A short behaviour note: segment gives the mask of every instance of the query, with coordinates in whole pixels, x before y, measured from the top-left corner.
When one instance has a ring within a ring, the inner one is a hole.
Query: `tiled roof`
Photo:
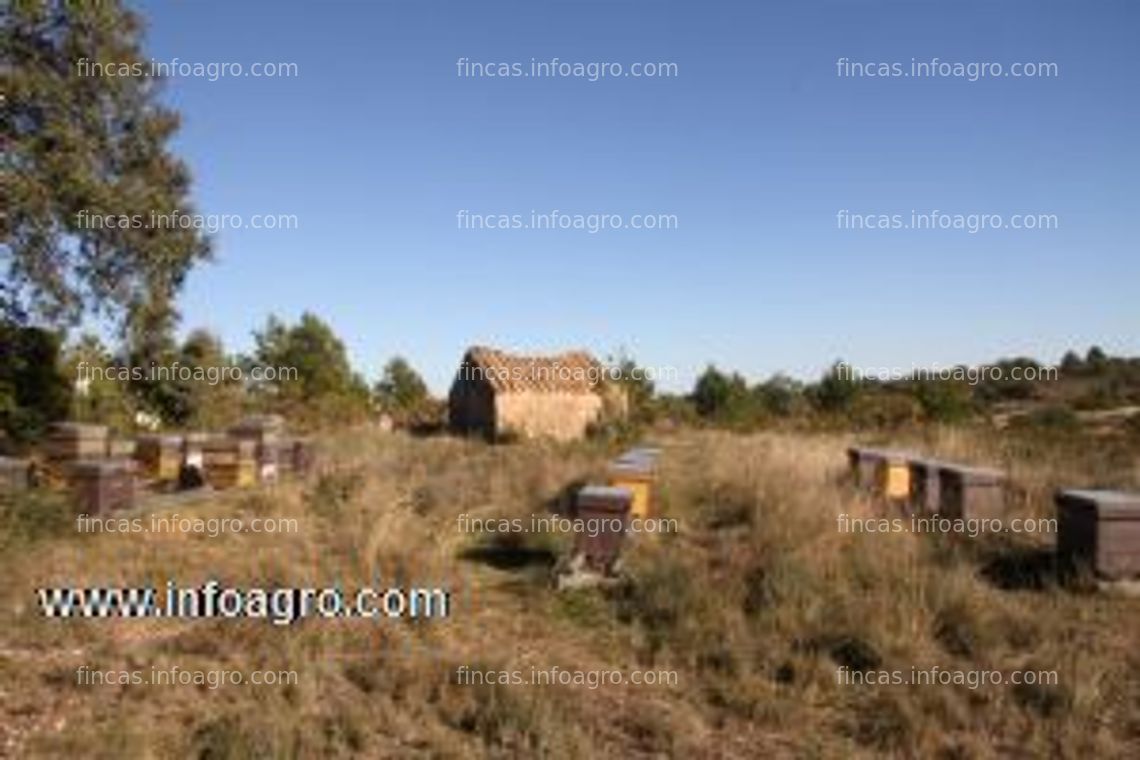
[[[512,354],[488,347],[474,346],[466,352],[459,374],[460,379],[485,379],[495,391],[508,393],[531,391],[539,392],[585,394],[598,392],[605,377],[606,368],[586,351],[574,351],[544,356],[528,356]]]

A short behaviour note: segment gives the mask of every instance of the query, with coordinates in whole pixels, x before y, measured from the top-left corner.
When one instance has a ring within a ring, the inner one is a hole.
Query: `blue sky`
[[[1140,247],[1134,227],[1140,190],[1140,5],[1133,2],[482,2],[140,2],[131,3],[147,18],[146,54],[163,61],[297,63],[296,78],[171,78],[164,95],[185,117],[175,147],[193,169],[198,210],[213,214],[296,214],[298,230],[224,230],[216,236],[217,260],[193,272],[180,302],[185,328],[206,326],[242,351],[271,312],[291,321],[308,309],[322,316],[345,339],[355,364],[372,378],[393,353],[407,356],[438,392],[446,388],[464,347],[479,342],[528,352],[585,347],[603,356],[623,347],[645,365],[677,368],[681,389],[710,361],[758,380],[778,370],[810,378],[836,358],[873,367],[979,362],[1016,353],[1056,360],[1065,349],[1097,343],[1114,353],[1140,353]],[[850,230],[837,227],[837,212],[910,215],[911,210],[952,214],[1055,214],[1057,230]],[[676,215],[677,230],[460,230],[456,212],[528,215],[539,212]],[[672,62],[679,73],[672,78],[482,78],[457,76],[458,59],[482,62]],[[861,62],[1050,62],[1060,74],[1049,78],[838,77],[838,58]]]

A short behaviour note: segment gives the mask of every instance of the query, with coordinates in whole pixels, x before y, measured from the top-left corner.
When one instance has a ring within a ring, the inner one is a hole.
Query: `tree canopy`
[[[3,178],[6,212],[0,219],[6,280],[0,286],[0,316],[19,322],[40,321],[59,326],[76,323],[91,312],[150,333],[169,329],[174,319],[173,300],[191,266],[209,255],[210,241],[197,229],[155,229],[148,223],[152,213],[192,213],[189,169],[166,147],[179,126],[179,115],[159,102],[159,80],[152,76],[140,46],[142,21],[118,0],[73,3],[62,0],[12,0],[6,12],[0,87],[5,94]],[[98,76],[101,65],[129,66],[132,76]],[[139,225],[106,224],[107,216],[142,220]]]

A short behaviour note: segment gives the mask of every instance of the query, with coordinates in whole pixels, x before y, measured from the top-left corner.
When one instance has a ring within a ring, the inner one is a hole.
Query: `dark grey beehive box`
[[[910,470],[910,495],[911,507],[918,515],[927,516],[938,515],[941,509],[940,500],[941,496],[940,475],[940,470],[951,465],[938,460],[928,459],[914,459],[909,462]]]
[[[1006,515],[1006,491],[1007,479],[1003,471],[993,469],[943,464],[939,469],[939,514],[950,519],[1003,519]]]
[[[1101,490],[1064,490],[1055,495],[1058,519],[1057,551],[1060,559],[1071,567],[1087,567],[1099,575],[1113,580],[1140,577],[1140,494]]]
[[[847,450],[849,465],[853,482],[860,488],[872,488],[875,483],[878,466],[885,456],[883,452],[877,449],[861,447],[852,447]]]
[[[621,487],[590,485],[582,488],[577,495],[575,517],[583,521],[598,520],[595,525],[603,530],[583,530],[575,534],[575,551],[582,556],[590,569],[604,573],[610,573],[619,556],[629,518],[633,495],[629,489]],[[598,535],[590,535],[591,531]]]

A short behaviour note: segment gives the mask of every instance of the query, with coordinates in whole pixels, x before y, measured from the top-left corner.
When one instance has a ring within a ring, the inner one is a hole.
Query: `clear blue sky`
[[[444,2],[132,2],[148,20],[146,52],[159,60],[297,63],[299,78],[171,79],[165,96],[185,117],[175,148],[193,168],[198,209],[213,214],[297,214],[299,230],[225,230],[216,237],[217,260],[193,272],[181,301],[184,326],[217,330],[231,349],[244,350],[271,311],[291,321],[308,308],[327,320],[346,341],[355,364],[371,377],[393,353],[407,356],[437,391],[445,390],[463,349],[474,342],[534,351],[584,347],[603,355],[624,346],[644,365],[678,367],[683,388],[710,361],[757,379],[780,370],[811,377],[837,357],[873,367],[979,362],[1016,353],[1055,361],[1067,347],[1099,343],[1112,353],[1140,353],[1140,247],[1135,225],[1140,197],[1140,4],[1133,2],[634,2]],[[462,78],[455,64],[461,57],[486,62],[543,60],[677,63],[678,77],[652,79]],[[476,213],[661,213],[677,215],[677,230],[462,230],[456,225],[461,208]],[[858,213],[1054,214],[1060,227],[1052,230],[842,230],[835,219],[842,208]],[[836,76],[839,57],[860,61],[1056,62],[1060,75],[1052,78],[864,78]]]

